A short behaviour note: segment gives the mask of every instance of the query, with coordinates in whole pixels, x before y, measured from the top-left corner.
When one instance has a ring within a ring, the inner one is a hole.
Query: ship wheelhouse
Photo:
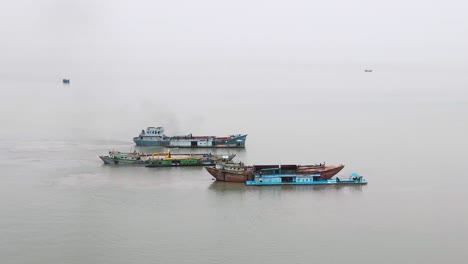
[[[164,129],[161,127],[149,127],[145,130],[147,131],[143,130],[140,134],[140,139],[144,139],[142,138],[145,137],[149,139],[153,139],[160,140],[164,139],[166,137],[164,134]]]

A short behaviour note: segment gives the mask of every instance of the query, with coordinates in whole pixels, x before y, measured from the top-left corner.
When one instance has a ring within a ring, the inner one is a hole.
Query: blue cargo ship
[[[361,176],[356,173],[352,173],[348,178],[340,178],[336,177],[332,179],[325,179],[319,174],[307,174],[303,175],[293,174],[282,174],[280,169],[265,169],[254,175],[253,180],[246,181],[246,185],[260,186],[267,185],[328,185],[351,184],[364,185],[368,182]]]
[[[145,130],[142,130],[139,136],[133,138],[133,140],[137,146],[161,146],[171,148],[245,148],[245,143],[247,134],[241,134],[226,136],[194,136],[190,134],[182,136],[174,136],[170,137],[165,135],[163,127],[149,127]]]

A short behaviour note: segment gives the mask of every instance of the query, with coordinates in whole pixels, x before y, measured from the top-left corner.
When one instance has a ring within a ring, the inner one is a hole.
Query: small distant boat
[[[333,179],[325,179],[319,174],[307,174],[303,175],[293,174],[283,174],[280,168],[272,168],[270,169],[264,169],[255,175],[253,180],[246,181],[246,185],[260,186],[267,185],[327,185],[350,184],[364,185],[368,182],[361,176],[356,173],[351,174],[348,178],[344,178],[342,179],[337,177]]]
[[[218,162],[229,162],[236,156],[235,154],[225,155],[221,155],[208,153],[200,154],[173,154],[169,152],[147,154],[135,152],[128,153],[116,151],[110,151],[109,155],[101,156],[100,157],[104,164],[123,165],[143,165],[149,167],[160,167],[183,166],[207,166],[214,165]]]
[[[63,84],[70,84],[70,79],[63,79]]]
[[[373,70],[371,69],[366,69],[365,72],[373,72]]]

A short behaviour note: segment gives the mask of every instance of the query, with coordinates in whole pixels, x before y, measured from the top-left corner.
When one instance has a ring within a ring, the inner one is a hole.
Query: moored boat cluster
[[[144,165],[147,167],[160,167],[183,166],[204,166],[213,165],[219,162],[229,162],[236,156],[235,154],[221,155],[208,153],[202,154],[173,154],[169,151],[160,153],[153,153],[149,154],[139,153],[135,151],[128,153],[116,151],[110,151],[108,155],[100,156],[105,164],[124,165]]]
[[[149,153],[111,151],[106,155],[100,157],[105,164],[118,165],[139,165],[149,167],[169,167],[202,166],[218,181],[233,182],[239,182],[254,186],[271,185],[310,185],[367,184],[366,180],[356,173],[344,178],[334,177],[343,169],[345,165],[327,165],[323,164],[305,165],[246,165],[241,162],[232,162],[236,154],[214,154],[210,153],[192,154],[172,154],[169,149],[167,152]],[[149,127],[138,135],[133,140],[137,146],[160,146],[170,148],[244,148],[247,134],[240,134],[228,136],[193,136],[191,135],[170,137],[165,135],[163,127]]]

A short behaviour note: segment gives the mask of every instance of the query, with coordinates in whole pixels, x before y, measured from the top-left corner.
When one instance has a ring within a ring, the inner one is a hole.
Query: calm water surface
[[[322,71],[303,67],[265,69],[261,67],[237,70],[235,75],[228,67],[214,70],[184,69],[178,74],[166,74],[146,79],[101,79],[84,76],[71,80],[71,86],[62,86],[54,76],[28,81],[11,79],[2,81],[2,121],[0,148],[1,183],[0,188],[0,255],[3,263],[441,263],[466,263],[468,256],[465,246],[468,240],[467,171],[468,104],[462,88],[468,83],[467,78],[456,72],[418,72],[410,74],[392,69],[365,75],[359,68],[348,71]],[[295,186],[247,187],[242,184],[215,182],[203,168],[173,168],[117,167],[103,165],[98,157],[112,149],[126,151],[135,149],[131,140],[143,127],[165,125],[168,134],[218,134],[249,133],[246,150],[211,150],[218,153],[237,152],[237,160],[246,163],[311,163],[346,164],[341,176],[357,171],[370,182],[367,186]]]

